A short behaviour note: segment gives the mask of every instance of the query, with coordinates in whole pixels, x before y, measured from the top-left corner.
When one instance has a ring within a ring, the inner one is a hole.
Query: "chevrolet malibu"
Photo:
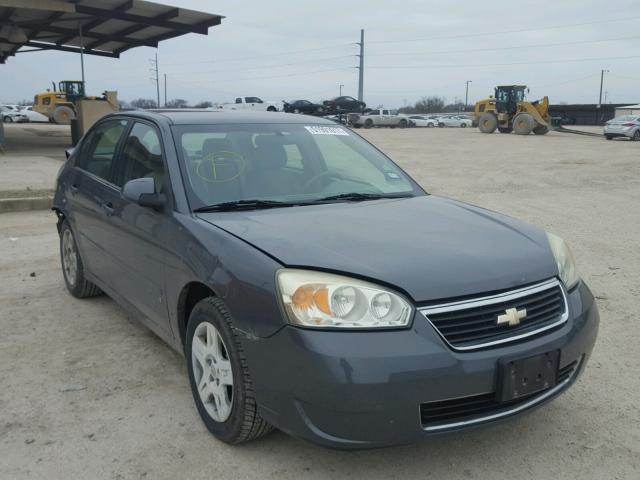
[[[207,429],[218,439],[235,445],[264,435],[275,429],[330,447],[361,448],[411,442],[433,435],[500,421],[536,409],[568,389],[582,372],[595,342],[599,318],[592,294],[578,274],[569,248],[559,237],[509,217],[454,200],[429,195],[382,152],[345,127],[318,118],[284,114],[161,110],[109,115],[95,124],[69,156],[58,177],[53,209],[57,215],[63,278],[71,295],[82,298],[106,293],[184,356],[195,405]]]

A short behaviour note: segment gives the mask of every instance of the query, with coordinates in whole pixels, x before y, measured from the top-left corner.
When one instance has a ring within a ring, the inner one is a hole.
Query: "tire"
[[[75,237],[66,219],[61,225],[60,234],[60,253],[63,276],[66,286],[71,295],[77,298],[87,298],[96,296],[101,294],[102,292],[96,285],[86,280],[84,273],[84,266],[80,254],[77,249],[77,245],[75,241]]]
[[[372,119],[366,119],[364,123],[364,128],[366,128],[368,129],[373,127],[373,123]]]
[[[431,122],[427,124],[428,129],[429,128],[433,128],[435,126],[433,122]]]
[[[509,134],[513,131],[513,128],[511,127],[498,127],[498,130],[500,133]]]
[[[439,128],[444,128],[446,126],[445,123],[440,122],[438,125]]]
[[[3,119],[4,123],[13,123],[13,118],[9,116],[5,116]]]
[[[207,429],[218,439],[229,444],[237,444],[256,439],[272,431],[273,427],[259,415],[254,393],[253,386],[240,340],[236,332],[231,314],[222,300],[214,297],[208,297],[197,303],[190,315],[187,327],[185,349],[189,379],[196,407]],[[198,389],[199,382],[206,390],[210,403],[204,404]],[[200,355],[192,348],[200,342]],[[206,334],[206,340],[202,340],[202,333]]]
[[[466,123],[461,123],[460,127],[462,128],[466,128],[467,127]]]
[[[278,110],[273,106],[269,106],[267,109],[268,112],[275,112]]]
[[[520,113],[515,116],[513,123],[513,128],[514,132],[518,135],[529,135],[534,129],[536,123],[534,119],[530,114],[526,113]]]
[[[73,110],[69,107],[65,106],[59,106],[54,109],[53,116],[54,122],[57,124],[69,125],[71,122],[71,120],[75,118],[75,114]]]
[[[401,128],[403,129],[407,127],[407,121],[403,119],[402,119],[399,124],[399,128]]]
[[[543,135],[547,134],[549,130],[548,127],[541,125],[539,125],[533,129],[533,133],[536,135]]]
[[[497,118],[494,114],[487,112],[482,115],[479,120],[478,125],[479,130],[483,133],[493,133],[498,126],[498,122]]]
[[[610,135],[607,135],[605,136],[606,140],[611,140],[614,138]]]
[[[300,113],[299,109],[294,109],[293,112],[294,114],[298,114]]]
[[[640,141],[640,129],[636,130],[631,138],[632,141]]]

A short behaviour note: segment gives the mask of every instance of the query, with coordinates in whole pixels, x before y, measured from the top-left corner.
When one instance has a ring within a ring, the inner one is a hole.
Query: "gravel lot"
[[[370,451],[347,452],[322,449],[277,432],[266,438],[240,447],[227,447],[209,435],[197,415],[190,395],[184,360],[143,327],[129,321],[121,309],[106,297],[80,301],[67,294],[61,277],[53,215],[49,212],[7,213],[0,216],[0,478],[94,479],[233,478],[366,478],[529,479],[534,478],[637,479],[640,471],[640,350],[636,308],[640,308],[640,144],[555,133],[546,136],[484,135],[473,129],[375,130],[360,131],[407,169],[430,192],[459,199],[522,218],[563,236],[572,246],[581,272],[597,296],[602,320],[598,343],[584,375],[570,391],[543,409],[505,424],[436,438],[415,445]]]

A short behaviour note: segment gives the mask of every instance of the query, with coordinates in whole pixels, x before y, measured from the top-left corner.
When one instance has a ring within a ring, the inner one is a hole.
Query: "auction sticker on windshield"
[[[304,128],[312,134],[317,135],[339,135],[348,136],[349,134],[348,132],[341,128],[321,126],[305,126]]]

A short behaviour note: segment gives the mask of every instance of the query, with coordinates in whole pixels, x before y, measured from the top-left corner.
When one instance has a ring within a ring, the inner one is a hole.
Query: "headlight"
[[[566,288],[570,289],[577,284],[580,278],[576,268],[574,259],[571,251],[563,239],[551,233],[546,232],[550,247],[555,259],[558,269],[560,278],[564,283]]]
[[[380,286],[356,279],[327,273],[304,270],[284,269],[277,272],[277,281],[280,297],[290,323],[301,326],[319,328],[338,328],[357,329],[403,327],[408,325],[411,317],[412,307],[404,298],[392,291]]]

